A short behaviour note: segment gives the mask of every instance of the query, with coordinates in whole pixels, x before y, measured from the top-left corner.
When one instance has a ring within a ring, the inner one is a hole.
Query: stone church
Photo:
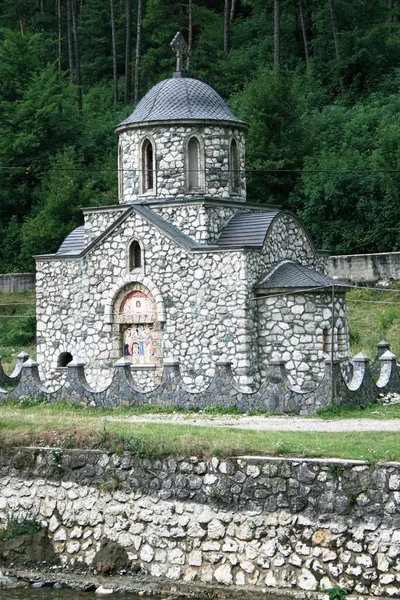
[[[270,358],[282,358],[294,383],[307,387],[320,374],[325,358],[333,351],[347,357],[349,348],[344,286],[324,275],[324,258],[317,253],[309,233],[295,215],[274,205],[246,203],[245,156],[245,133],[248,125],[233,114],[219,95],[209,85],[183,74],[179,69],[171,77],[155,85],[139,103],[131,115],[116,127],[118,142],[118,204],[83,210],[84,225],[71,232],[55,254],[37,256],[37,359],[46,379],[61,380],[69,360],[85,363],[88,381],[100,390],[112,377],[112,365],[123,356],[130,361],[137,388],[148,389],[159,382],[165,358],[179,358],[184,381],[191,387],[203,387],[214,374],[215,362],[223,356],[232,360],[234,375],[243,389],[252,390],[264,380]]]

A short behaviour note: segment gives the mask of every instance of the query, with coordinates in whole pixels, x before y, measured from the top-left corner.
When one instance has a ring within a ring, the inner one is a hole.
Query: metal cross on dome
[[[188,51],[188,47],[186,42],[182,34],[178,31],[171,42],[170,45],[176,53],[176,72],[182,72],[182,65],[183,53]]]

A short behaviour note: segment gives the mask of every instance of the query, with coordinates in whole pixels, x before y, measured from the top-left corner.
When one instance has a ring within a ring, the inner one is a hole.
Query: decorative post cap
[[[123,357],[122,356],[119,360],[114,363],[114,367],[124,367],[129,366],[132,364],[131,361],[128,360]]]
[[[397,359],[397,356],[389,350],[388,350],[382,354],[379,358],[378,360],[381,361],[392,361]]]
[[[167,357],[163,359],[163,365],[166,366],[170,367],[173,366],[179,366],[181,361],[180,360],[178,357]]]
[[[390,348],[390,343],[384,340],[383,340],[378,343],[378,348]]]
[[[366,355],[362,352],[361,352],[352,358],[353,363],[354,362],[358,362],[363,363],[370,362],[371,358]]]

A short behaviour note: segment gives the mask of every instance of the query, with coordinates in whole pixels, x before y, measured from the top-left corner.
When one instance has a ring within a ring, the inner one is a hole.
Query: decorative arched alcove
[[[112,323],[114,350],[115,354],[131,361],[133,367],[155,367],[161,365],[162,353],[162,330],[164,313],[149,288],[142,283],[136,281],[124,284],[114,295],[111,306],[111,313],[108,320]]]

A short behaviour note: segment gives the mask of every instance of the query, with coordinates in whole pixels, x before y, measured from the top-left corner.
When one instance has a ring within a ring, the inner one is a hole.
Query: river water
[[[145,600],[150,598],[153,600],[159,600],[163,599],[167,600],[166,596],[160,595],[152,596],[132,594],[124,594],[100,595],[90,592],[86,592],[68,589],[55,590],[51,587],[45,587],[38,589],[30,587],[22,589],[0,589],[0,599],[3,600],[100,600],[103,598],[111,598],[114,600]],[[198,598],[193,600],[206,600]],[[172,597],[169,595],[168,600]],[[178,598],[176,595],[174,598]]]

